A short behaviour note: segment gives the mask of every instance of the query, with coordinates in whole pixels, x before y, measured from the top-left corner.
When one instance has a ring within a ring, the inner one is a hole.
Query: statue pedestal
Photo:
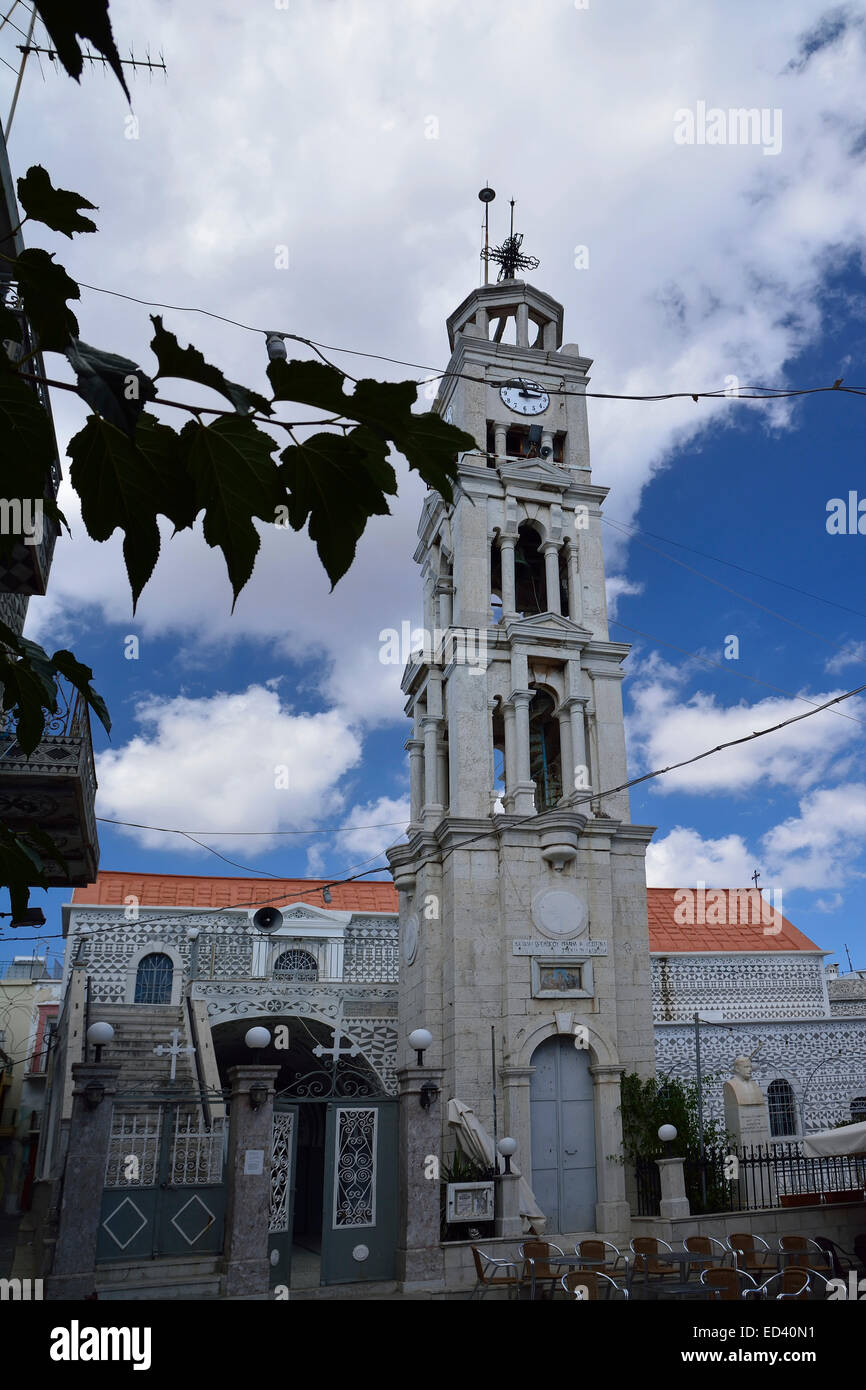
[[[746,1157],[766,1157],[769,1153],[770,1139],[767,1107],[762,1093],[756,1083],[738,1078],[724,1083],[723,1089],[725,1122],[726,1128],[732,1136],[734,1150],[747,1150]],[[742,1204],[751,1208],[775,1205],[776,1197],[774,1172],[769,1162],[743,1168],[730,1180],[739,1182]]]

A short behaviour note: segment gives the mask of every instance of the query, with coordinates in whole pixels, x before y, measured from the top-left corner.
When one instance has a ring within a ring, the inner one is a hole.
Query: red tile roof
[[[650,950],[659,953],[816,950],[820,949],[781,914],[775,915],[766,902],[762,911],[755,889],[706,890],[704,896],[695,889],[688,898],[684,890],[669,888],[647,888]]]
[[[696,890],[690,903],[682,890],[670,888],[647,888],[650,951],[662,953],[817,950],[821,949],[782,916],[752,923],[751,917],[760,911],[756,900],[740,896],[748,890],[725,890],[721,913],[709,889],[703,903]],[[123,905],[127,897],[135,896],[141,905],[219,908],[251,906],[261,902],[279,904],[299,900],[319,907],[326,906],[320,892],[327,879],[253,879],[102,871],[95,883],[73,890],[74,904]],[[341,911],[397,913],[398,899],[394,885],[388,881],[332,883],[330,907]],[[678,921],[691,915],[694,921]]]
[[[229,908],[255,905],[260,902],[278,904],[299,900],[315,906],[347,911],[397,913],[398,899],[393,883],[386,881],[337,883],[331,885],[331,904],[325,904],[321,890],[327,879],[265,879],[133,873],[118,871],[101,871],[95,883],[73,889],[74,904],[123,905],[126,897],[135,896],[142,906],[178,906],[208,908]]]

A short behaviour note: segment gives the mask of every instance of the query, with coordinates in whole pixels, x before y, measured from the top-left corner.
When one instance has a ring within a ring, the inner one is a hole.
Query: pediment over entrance
[[[282,914],[283,920],[281,926],[266,934],[270,938],[306,934],[321,936],[343,935],[346,927],[351,920],[353,914],[348,911],[342,911],[320,907],[311,903],[295,900],[291,900],[283,904],[274,904]],[[249,918],[252,923],[257,909],[250,909]]]

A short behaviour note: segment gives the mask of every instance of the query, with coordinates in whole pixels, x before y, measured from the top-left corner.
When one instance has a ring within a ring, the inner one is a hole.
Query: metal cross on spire
[[[511,213],[510,234],[499,247],[489,248],[485,236],[485,246],[481,254],[486,264],[492,261],[499,265],[498,281],[514,278],[518,271],[533,270],[539,267],[540,262],[538,258],[524,254],[521,250],[523,235],[514,232],[514,213],[515,199],[510,200]],[[492,190],[484,189],[479,196],[485,203],[492,200]],[[491,196],[485,199],[485,193]]]

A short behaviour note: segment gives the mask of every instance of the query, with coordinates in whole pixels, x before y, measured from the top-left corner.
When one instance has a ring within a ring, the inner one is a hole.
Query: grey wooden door
[[[396,1101],[373,1099],[331,1102],[328,1106],[326,1124],[326,1166],[325,1170],[321,1276],[321,1284],[394,1279],[397,1232],[397,1142],[398,1108]]]
[[[531,1078],[530,1093],[532,1184],[537,1199],[547,1218],[547,1231],[552,1234],[595,1230],[596,1194],[595,1135],[592,1079],[586,1050],[576,1049],[571,1036],[549,1038],[533,1052],[531,1063],[536,1069]]]

